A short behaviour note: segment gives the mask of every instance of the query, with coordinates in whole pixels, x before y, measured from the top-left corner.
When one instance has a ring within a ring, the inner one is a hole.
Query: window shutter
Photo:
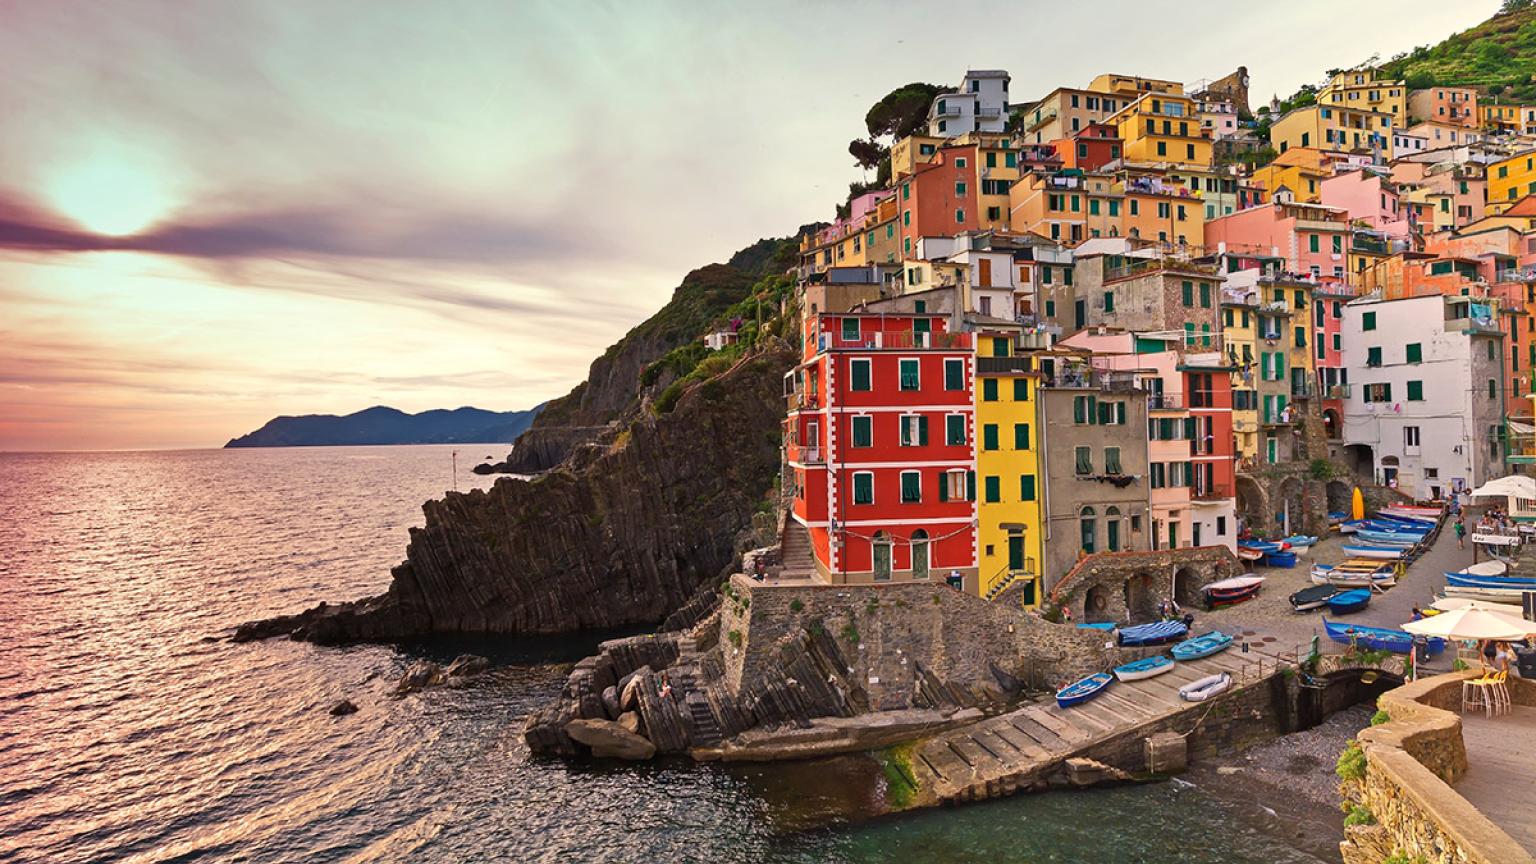
[[[1126,425],[1126,405],[1123,401],[1116,403],[1116,425]]]
[[[1086,396],[1087,402],[1088,423],[1093,424],[1097,422],[1097,400],[1095,396]]]
[[[940,502],[948,502],[948,478],[946,472],[940,471],[938,476],[939,480],[938,485],[938,497]]]
[[[975,485],[975,471],[967,471],[966,480],[967,501],[975,501],[976,494]]]
[[[918,421],[918,442],[920,446],[928,446],[928,416],[919,416]]]
[[[1195,418],[1190,417],[1183,420],[1184,432],[1184,436],[1186,440],[1194,440],[1196,436]]]

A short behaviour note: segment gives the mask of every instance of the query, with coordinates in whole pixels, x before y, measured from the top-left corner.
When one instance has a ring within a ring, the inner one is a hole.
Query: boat
[[[1406,655],[1411,649],[1414,637],[1405,631],[1348,624],[1343,624],[1322,619],[1328,636],[1332,641],[1346,645],[1351,644],[1371,650],[1385,650]],[[1438,654],[1444,649],[1445,641],[1438,637],[1432,637],[1427,640],[1430,655]]]
[[[1289,600],[1295,611],[1307,611],[1319,608],[1327,603],[1329,598],[1343,591],[1338,585],[1324,584],[1303,589],[1290,595]]]
[[[1184,638],[1188,632],[1188,626],[1182,620],[1170,620],[1122,628],[1118,632],[1118,641],[1121,646],[1130,647],[1166,644]]]
[[[1076,624],[1077,629],[1090,629],[1104,631],[1113,631],[1117,628],[1117,624],[1113,622],[1086,622]]]
[[[1294,549],[1305,548],[1313,545],[1317,542],[1319,538],[1315,536],[1303,535],[1294,535],[1286,537],[1282,540]]]
[[[1362,527],[1378,530],[1420,534],[1427,534],[1434,530],[1434,526],[1429,523],[1408,519],[1381,518],[1363,520]]]
[[[1369,603],[1372,592],[1367,588],[1357,588],[1336,594],[1327,600],[1327,604],[1331,612],[1335,614],[1346,614],[1363,610]]]
[[[1237,548],[1236,553],[1237,557],[1241,560],[1249,562],[1259,561],[1265,554],[1262,550],[1245,546],[1240,544]]]
[[[1314,564],[1311,570],[1311,581],[1317,585],[1329,585],[1355,587],[1370,586],[1390,587],[1396,583],[1392,565],[1367,559],[1358,561],[1347,561],[1337,565]]]
[[[1297,562],[1297,556],[1296,552],[1284,551],[1282,552],[1271,552],[1264,555],[1263,562],[1265,566],[1281,568],[1290,568],[1295,566]]]
[[[1521,577],[1497,576],[1472,576],[1450,573],[1446,575],[1448,586],[1479,588],[1509,589],[1523,591],[1536,591],[1536,579]]]
[[[1088,676],[1064,687],[1056,692],[1056,700],[1059,706],[1064,708],[1083,703],[1097,696],[1113,682],[1114,678],[1110,673],[1100,672]]]
[[[1443,592],[1445,596],[1467,599],[1474,599],[1497,603],[1519,605],[1523,604],[1523,596],[1525,592],[1518,589],[1500,588],[1486,588],[1459,586],[1447,586]]]
[[[1449,571],[1444,574],[1448,576],[1455,575],[1462,576],[1504,576],[1508,571],[1508,566],[1505,562],[1496,560],[1474,564],[1457,571]]]
[[[1264,581],[1264,577],[1253,575],[1245,575],[1211,583],[1201,588],[1209,608],[1232,605],[1251,599],[1258,591]]]
[[[1407,547],[1391,547],[1375,545],[1344,545],[1343,550],[1351,556],[1390,560],[1402,558],[1407,552]]]
[[[1338,524],[1348,520],[1348,514],[1341,511],[1330,511],[1326,514],[1329,524]]]
[[[1165,656],[1155,655],[1114,667],[1115,678],[1123,682],[1145,679],[1171,671],[1175,665],[1174,661]]]
[[[1395,506],[1381,509],[1376,515],[1402,519],[1410,519],[1433,524],[1439,521],[1442,511],[1436,508],[1409,507]]]
[[[1170,651],[1175,660],[1188,661],[1210,656],[1227,648],[1233,642],[1233,637],[1218,631],[1212,631],[1202,635],[1186,640],[1172,647]]]
[[[1256,550],[1265,553],[1270,553],[1284,551],[1286,545],[1281,542],[1263,541],[1255,539],[1238,541],[1238,546]]]
[[[1412,547],[1424,541],[1421,535],[1405,533],[1375,531],[1362,528],[1356,532],[1355,539],[1368,545]]]
[[[1181,687],[1179,691],[1180,698],[1185,701],[1196,702],[1206,701],[1230,689],[1232,683],[1230,673],[1221,672],[1197,680]]]
[[[1339,523],[1338,529],[1341,534],[1350,534],[1356,532],[1360,526],[1368,523],[1368,520],[1362,519],[1350,519]]]

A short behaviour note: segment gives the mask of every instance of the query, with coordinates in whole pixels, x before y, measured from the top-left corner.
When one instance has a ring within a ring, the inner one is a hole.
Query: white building
[[[1504,417],[1503,336],[1492,300],[1434,295],[1391,300],[1364,298],[1345,304],[1341,330],[1343,368],[1349,369],[1352,382],[1345,401],[1342,429],[1346,458],[1357,471],[1418,498],[1435,498],[1459,489],[1472,488],[1504,473],[1500,439]]]
[[[1392,133],[1394,159],[1399,159],[1429,149],[1429,140],[1423,135],[1399,129]]]
[[[1447,147],[1466,145],[1478,142],[1483,136],[1476,131],[1463,127],[1431,121],[1425,121],[1408,128],[1405,134],[1425,139],[1427,150],[1434,150]]]
[[[957,93],[940,95],[935,98],[929,110],[928,132],[929,136],[954,137],[973,132],[1003,133],[1008,119],[1008,96],[1009,74],[1002,70],[972,70],[967,72]]]

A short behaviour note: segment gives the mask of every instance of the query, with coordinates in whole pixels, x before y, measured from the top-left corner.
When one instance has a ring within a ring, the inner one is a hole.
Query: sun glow
[[[176,204],[173,194],[152,160],[137,158],[123,151],[99,150],[82,159],[63,164],[47,187],[47,196],[58,211],[87,230],[108,236],[125,236],[138,233],[166,215]]]

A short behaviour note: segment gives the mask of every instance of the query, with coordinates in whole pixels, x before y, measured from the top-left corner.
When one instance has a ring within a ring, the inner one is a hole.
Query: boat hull
[[[1394,630],[1357,625],[1342,624],[1324,619],[1323,623],[1328,636],[1332,641],[1346,645],[1352,642],[1357,646],[1373,650],[1386,650],[1394,653],[1407,654],[1412,650],[1413,636],[1405,631]],[[1444,640],[1437,637],[1428,639],[1428,649],[1431,656],[1437,654],[1444,650]]]
[[[1115,667],[1114,674],[1117,679],[1124,682],[1146,679],[1172,671],[1175,666],[1174,662],[1165,656],[1156,656]]]
[[[1057,692],[1056,699],[1060,707],[1069,707],[1087,702],[1104,691],[1114,679],[1109,673],[1097,673],[1071,684]]]
[[[1349,545],[1342,547],[1347,554],[1355,556],[1375,559],[1390,560],[1395,560],[1403,557],[1406,552],[1406,548],[1393,548],[1374,546]]]
[[[1188,661],[1211,656],[1224,650],[1231,645],[1234,638],[1218,631],[1213,631],[1201,636],[1193,638],[1174,646],[1170,651],[1175,660]]]
[[[1192,702],[1203,702],[1215,697],[1231,688],[1231,678],[1230,674],[1223,672],[1202,678],[1181,687],[1179,693],[1182,700]]]
[[[1332,585],[1320,585],[1309,588],[1303,589],[1290,595],[1288,599],[1295,611],[1310,611],[1321,607],[1327,604],[1329,598],[1341,593],[1341,589]]]
[[[1128,647],[1159,645],[1179,641],[1188,635],[1188,626],[1182,621],[1165,621],[1156,623],[1123,628],[1119,630],[1118,640],[1120,645]]]
[[[1327,604],[1331,612],[1335,614],[1347,614],[1357,612],[1366,608],[1371,598],[1371,591],[1362,588],[1340,593],[1328,599]]]

